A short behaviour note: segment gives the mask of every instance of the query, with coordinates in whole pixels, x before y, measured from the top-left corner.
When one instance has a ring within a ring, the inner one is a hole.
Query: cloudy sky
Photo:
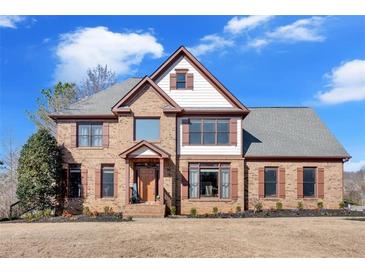
[[[79,82],[84,78],[87,68],[106,64],[115,71],[120,81],[131,76],[143,76],[152,72],[180,45],[184,45],[247,106],[312,106],[321,118],[353,157],[350,163],[346,165],[346,170],[356,170],[365,164],[365,17],[343,16],[179,16],[0,16],[0,38],[1,138],[11,133],[20,145],[36,130],[26,116],[25,110],[35,110],[35,100],[41,89],[50,87],[57,81]]]

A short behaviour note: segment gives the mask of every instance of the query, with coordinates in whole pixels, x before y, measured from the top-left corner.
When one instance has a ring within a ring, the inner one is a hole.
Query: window
[[[114,167],[112,166],[103,166],[102,169],[101,188],[102,193],[102,197],[113,197],[114,195]]]
[[[189,143],[193,145],[202,145],[200,144],[209,145],[225,145],[229,144],[229,119],[190,119],[189,132]]]
[[[176,89],[185,89],[186,87],[186,73],[177,73],[176,78]]]
[[[81,174],[81,170],[80,165],[71,165],[69,171],[69,187],[68,196],[71,198],[80,198],[82,194],[82,189]]]
[[[265,168],[264,175],[264,191],[265,197],[276,197],[277,193],[276,194],[277,186],[277,168]]]
[[[209,197],[227,199],[230,197],[230,170],[229,165],[225,164],[211,164],[204,163],[200,164],[191,164],[189,167],[189,198],[194,198]]]
[[[303,193],[304,197],[314,197],[315,195],[316,173],[316,169],[314,168],[304,168],[303,171]]]
[[[157,141],[160,139],[160,122],[159,118],[136,118],[135,121],[135,140],[140,141],[140,140]]]
[[[102,124],[100,123],[90,123],[86,124],[82,123],[83,124],[78,124],[78,146],[81,147],[101,147],[102,145]]]

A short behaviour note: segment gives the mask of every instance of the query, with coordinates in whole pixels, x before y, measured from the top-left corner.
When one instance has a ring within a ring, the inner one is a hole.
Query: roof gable
[[[169,154],[160,148],[153,144],[145,140],[143,140],[132,146],[119,155],[123,158],[133,158],[144,157],[169,158],[170,156]],[[146,153],[149,155],[143,155],[143,153],[146,154]]]

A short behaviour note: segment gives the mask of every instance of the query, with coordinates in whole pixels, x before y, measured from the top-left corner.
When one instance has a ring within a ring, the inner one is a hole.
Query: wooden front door
[[[156,172],[154,168],[139,168],[138,171],[138,178],[137,176],[138,184],[138,190],[140,198],[143,201],[155,201],[156,178]]]

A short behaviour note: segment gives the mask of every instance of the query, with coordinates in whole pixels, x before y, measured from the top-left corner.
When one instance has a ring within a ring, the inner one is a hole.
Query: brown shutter
[[[264,198],[264,167],[263,169],[262,167],[258,169],[258,188],[259,188],[258,190],[259,198]]]
[[[108,147],[109,145],[109,123],[103,123],[103,134],[102,132],[103,136],[102,139],[103,143],[103,147]]]
[[[188,199],[188,177],[189,175],[188,168],[183,168],[182,171],[181,189],[181,200]]]
[[[279,168],[279,198],[285,198],[285,168]]]
[[[300,167],[298,168],[297,169],[297,197],[299,198],[303,198],[303,169],[304,168]]]
[[[170,90],[175,90],[176,88],[176,74],[172,73],[170,73]]]
[[[82,197],[85,198],[87,197],[87,193],[88,177],[88,170],[86,169],[81,169],[81,175],[82,191]]]
[[[117,198],[118,196],[118,169],[116,168],[114,168],[114,197]]]
[[[99,167],[98,166],[95,170],[95,197],[96,199],[101,197],[101,171]]]
[[[193,85],[194,81],[194,78],[193,73],[187,73],[187,89],[192,90],[194,89]]]
[[[232,200],[237,200],[238,198],[238,169],[236,168],[231,168],[231,196]]]
[[[77,147],[77,127],[76,123],[72,123],[71,126],[71,148],[73,148]]]
[[[182,145],[189,145],[189,119],[183,119],[182,122]]]
[[[230,121],[230,144],[233,145],[237,145],[237,119],[235,118],[231,118]]]
[[[318,198],[322,198],[323,200],[324,196],[324,168],[318,168]]]

